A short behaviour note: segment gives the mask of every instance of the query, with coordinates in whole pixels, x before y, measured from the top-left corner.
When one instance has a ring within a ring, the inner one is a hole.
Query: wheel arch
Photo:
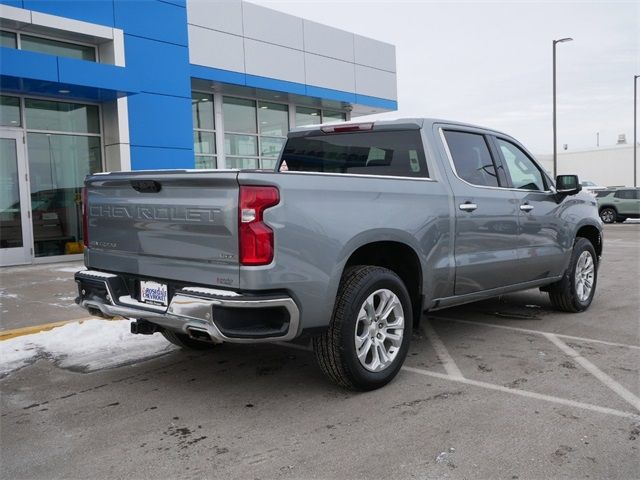
[[[617,215],[618,211],[615,205],[611,204],[603,204],[598,207],[598,211],[599,213],[606,208],[610,208],[614,210],[616,213]]]
[[[602,235],[601,230],[597,227],[590,224],[581,226],[576,233],[576,238],[584,238],[591,242],[598,257],[602,255],[603,248]]]
[[[413,324],[417,325],[422,314],[423,300],[422,296],[423,274],[420,259],[415,249],[403,242],[390,240],[372,242],[362,245],[352,252],[343,267],[342,275],[347,268],[357,265],[373,265],[389,269],[398,275],[405,285],[411,298],[413,315]]]

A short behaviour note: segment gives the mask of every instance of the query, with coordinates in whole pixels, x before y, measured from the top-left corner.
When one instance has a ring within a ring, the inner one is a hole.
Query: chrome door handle
[[[527,212],[528,212],[534,209],[534,206],[527,204],[522,204],[524,205],[520,205],[520,210]]]
[[[460,210],[464,211],[471,212],[477,209],[478,207],[478,205],[474,203],[468,202],[464,203],[459,205]]]

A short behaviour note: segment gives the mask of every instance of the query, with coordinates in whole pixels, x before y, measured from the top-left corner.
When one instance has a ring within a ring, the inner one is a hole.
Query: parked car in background
[[[604,223],[624,222],[627,218],[640,218],[640,188],[616,188],[597,192],[598,209],[601,218]]]
[[[581,180],[581,185],[583,190],[588,191],[586,192],[594,193],[601,190],[605,190],[607,188],[605,187],[597,184],[591,181],[587,180]]]

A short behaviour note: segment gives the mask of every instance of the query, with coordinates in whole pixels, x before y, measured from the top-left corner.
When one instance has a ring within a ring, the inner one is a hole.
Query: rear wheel
[[[617,213],[615,209],[610,207],[604,207],[600,212],[600,216],[601,220],[605,223],[610,224],[615,222],[617,217]]]
[[[548,288],[551,303],[556,309],[567,312],[576,313],[586,310],[590,305],[594,297],[597,281],[597,257],[593,246],[590,241],[584,238],[578,238],[574,244],[571,260],[568,268],[562,280]]]
[[[321,368],[326,375],[339,385],[349,389],[366,391],[382,387],[393,379],[400,369],[407,353],[411,336],[412,323],[412,311],[410,297],[402,280],[393,272],[385,268],[373,266],[359,266],[348,268],[342,279],[330,325],[327,331],[314,339],[313,344],[316,357]]]
[[[208,350],[213,348],[217,345],[215,343],[202,341],[192,339],[188,335],[166,330],[163,330],[161,333],[169,342],[180,347],[184,349],[197,350]]]

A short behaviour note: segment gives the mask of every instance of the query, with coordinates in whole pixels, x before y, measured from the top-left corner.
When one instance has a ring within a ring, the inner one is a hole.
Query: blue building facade
[[[0,0],[0,96],[0,138],[2,156],[9,159],[2,167],[3,192],[0,196],[0,264],[28,263],[42,258],[53,259],[76,253],[81,235],[77,209],[79,191],[84,175],[102,170],[185,168],[272,168],[288,128],[313,123],[344,120],[360,115],[396,109],[395,49],[391,45],[239,0]]]

